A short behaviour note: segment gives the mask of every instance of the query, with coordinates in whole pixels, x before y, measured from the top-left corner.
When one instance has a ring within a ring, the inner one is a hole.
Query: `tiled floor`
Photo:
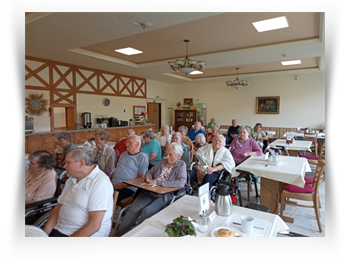
[[[312,208],[305,208],[287,205],[283,214],[294,218],[294,223],[290,223],[286,222],[289,227],[291,232],[297,233],[303,235],[311,237],[325,237],[325,180],[321,184],[319,191],[320,195],[321,209],[320,208],[322,229],[323,232],[319,232],[314,209]],[[241,183],[242,185],[240,186],[243,200],[244,207],[248,202],[245,198],[247,197],[247,187],[245,183]],[[254,191],[250,193],[250,200],[252,203],[256,203],[255,193]],[[303,203],[309,206],[310,202],[303,201],[299,201],[299,203]],[[312,172],[306,174],[306,176],[313,176]],[[279,234],[278,237],[285,237]],[[259,184],[257,189],[260,189]],[[239,205],[239,203],[236,204]]]

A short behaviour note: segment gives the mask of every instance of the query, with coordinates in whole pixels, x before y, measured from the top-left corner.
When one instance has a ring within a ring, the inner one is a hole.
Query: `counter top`
[[[101,129],[105,129],[107,130],[111,129],[126,128],[135,128],[140,127],[155,126],[155,124],[145,124],[147,125],[143,125],[125,126],[112,127],[102,128],[85,128],[74,130],[68,130],[65,132],[73,132],[90,131],[96,131]],[[25,136],[33,136],[40,135],[57,134],[58,134],[64,131],[61,130],[57,131],[34,131],[33,133],[29,134],[25,134]]]

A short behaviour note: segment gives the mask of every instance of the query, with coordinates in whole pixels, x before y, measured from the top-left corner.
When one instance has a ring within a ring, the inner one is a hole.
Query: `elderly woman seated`
[[[96,146],[97,147],[92,150],[92,158],[93,158],[95,162],[104,173],[111,178],[112,178],[115,167],[116,155],[116,153],[113,148],[109,147],[107,143],[110,136],[109,132],[105,130],[100,130],[95,133],[95,140]]]
[[[171,134],[169,132],[169,126],[167,125],[163,125],[160,132],[157,133],[155,138],[159,143],[162,146],[168,146],[171,142]]]
[[[155,165],[158,163],[161,158],[162,153],[161,152],[161,147],[159,142],[155,139],[155,135],[152,130],[147,130],[142,133],[143,137],[143,144],[141,148],[141,152],[146,153],[149,158],[149,165],[148,169],[150,169]]]
[[[213,125],[211,128],[212,132],[210,136],[208,136],[208,141],[206,142],[210,143],[214,140],[212,139],[219,134],[220,126],[221,125]]]
[[[186,165],[181,159],[183,153],[181,145],[177,143],[171,143],[166,149],[166,158],[162,159],[150,170],[145,175],[145,182],[149,184],[154,184],[163,187],[173,187],[182,188],[185,186],[187,178]],[[145,190],[141,190],[134,200],[124,218],[116,234],[118,236],[120,236],[131,230],[135,223],[140,224],[146,219],[157,213],[169,204],[173,196],[173,192],[162,194],[158,194]]]
[[[183,153],[180,159],[184,161],[186,165],[190,164],[190,155],[189,148],[186,144],[182,142],[182,136],[179,132],[175,132],[172,136],[172,142],[176,142],[176,143],[180,144],[183,150]]]
[[[187,135],[188,131],[188,127],[186,126],[181,126],[178,128],[178,132],[182,135],[182,141],[191,141],[191,140]]]
[[[69,133],[67,132],[62,132],[57,135],[58,142],[61,148],[63,148],[62,157],[60,165],[60,167],[64,168],[63,167],[65,164],[65,158],[69,151],[78,147],[77,146],[71,142],[71,138]]]
[[[203,134],[198,134],[197,136],[196,134],[194,145],[193,152],[194,150],[193,155],[193,160],[196,162],[198,162],[198,159],[196,157],[196,153],[198,150],[200,148],[206,145],[207,145],[205,137]]]
[[[29,156],[29,167],[25,173],[25,204],[51,198],[53,197],[56,189],[57,178],[57,174],[53,168],[56,160],[49,152],[45,151],[36,151]]]
[[[264,146],[264,140],[266,141],[270,140],[269,139],[265,133],[262,129],[262,127],[261,123],[257,123],[254,127],[255,128],[251,131],[250,136],[255,139],[261,148],[265,147]]]
[[[258,144],[253,138],[249,138],[250,131],[249,127],[245,126],[241,126],[238,130],[239,134],[239,138],[236,138],[231,142],[230,147],[232,147],[231,153],[233,157],[236,164],[237,165],[238,165],[247,159],[251,156],[261,156],[263,153],[261,148]]]
[[[209,144],[198,149],[196,156],[200,163],[200,165],[195,165],[191,173],[190,183],[193,188],[195,182],[203,184],[209,182],[209,189],[215,181],[216,182],[222,170],[225,169],[232,174],[234,169],[235,165],[234,159],[229,151],[225,146],[225,137],[222,135],[217,135],[214,139],[212,144]]]

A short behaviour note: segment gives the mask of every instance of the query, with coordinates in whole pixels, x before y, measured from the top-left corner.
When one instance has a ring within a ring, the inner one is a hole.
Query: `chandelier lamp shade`
[[[184,41],[186,44],[186,55],[185,59],[177,59],[174,61],[169,61],[168,64],[174,72],[178,70],[186,75],[194,71],[200,71],[204,68],[206,64],[205,61],[199,61],[193,60],[188,58],[188,43],[191,41],[189,40],[184,40]]]
[[[243,80],[239,80],[238,75],[238,69],[240,68],[236,68],[237,72],[237,78],[235,80],[231,81],[226,81],[227,86],[233,87],[237,89],[243,87],[243,86],[247,86],[249,83],[249,81]]]

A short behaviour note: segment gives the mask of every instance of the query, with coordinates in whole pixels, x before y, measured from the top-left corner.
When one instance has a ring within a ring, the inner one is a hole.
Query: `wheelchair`
[[[25,225],[31,225],[36,226],[43,229],[47,221],[49,215],[52,209],[56,206],[58,198],[62,191],[61,187],[63,179],[66,177],[66,170],[62,168],[54,166],[57,173],[57,185],[55,193],[53,198],[46,199],[25,205]]]

